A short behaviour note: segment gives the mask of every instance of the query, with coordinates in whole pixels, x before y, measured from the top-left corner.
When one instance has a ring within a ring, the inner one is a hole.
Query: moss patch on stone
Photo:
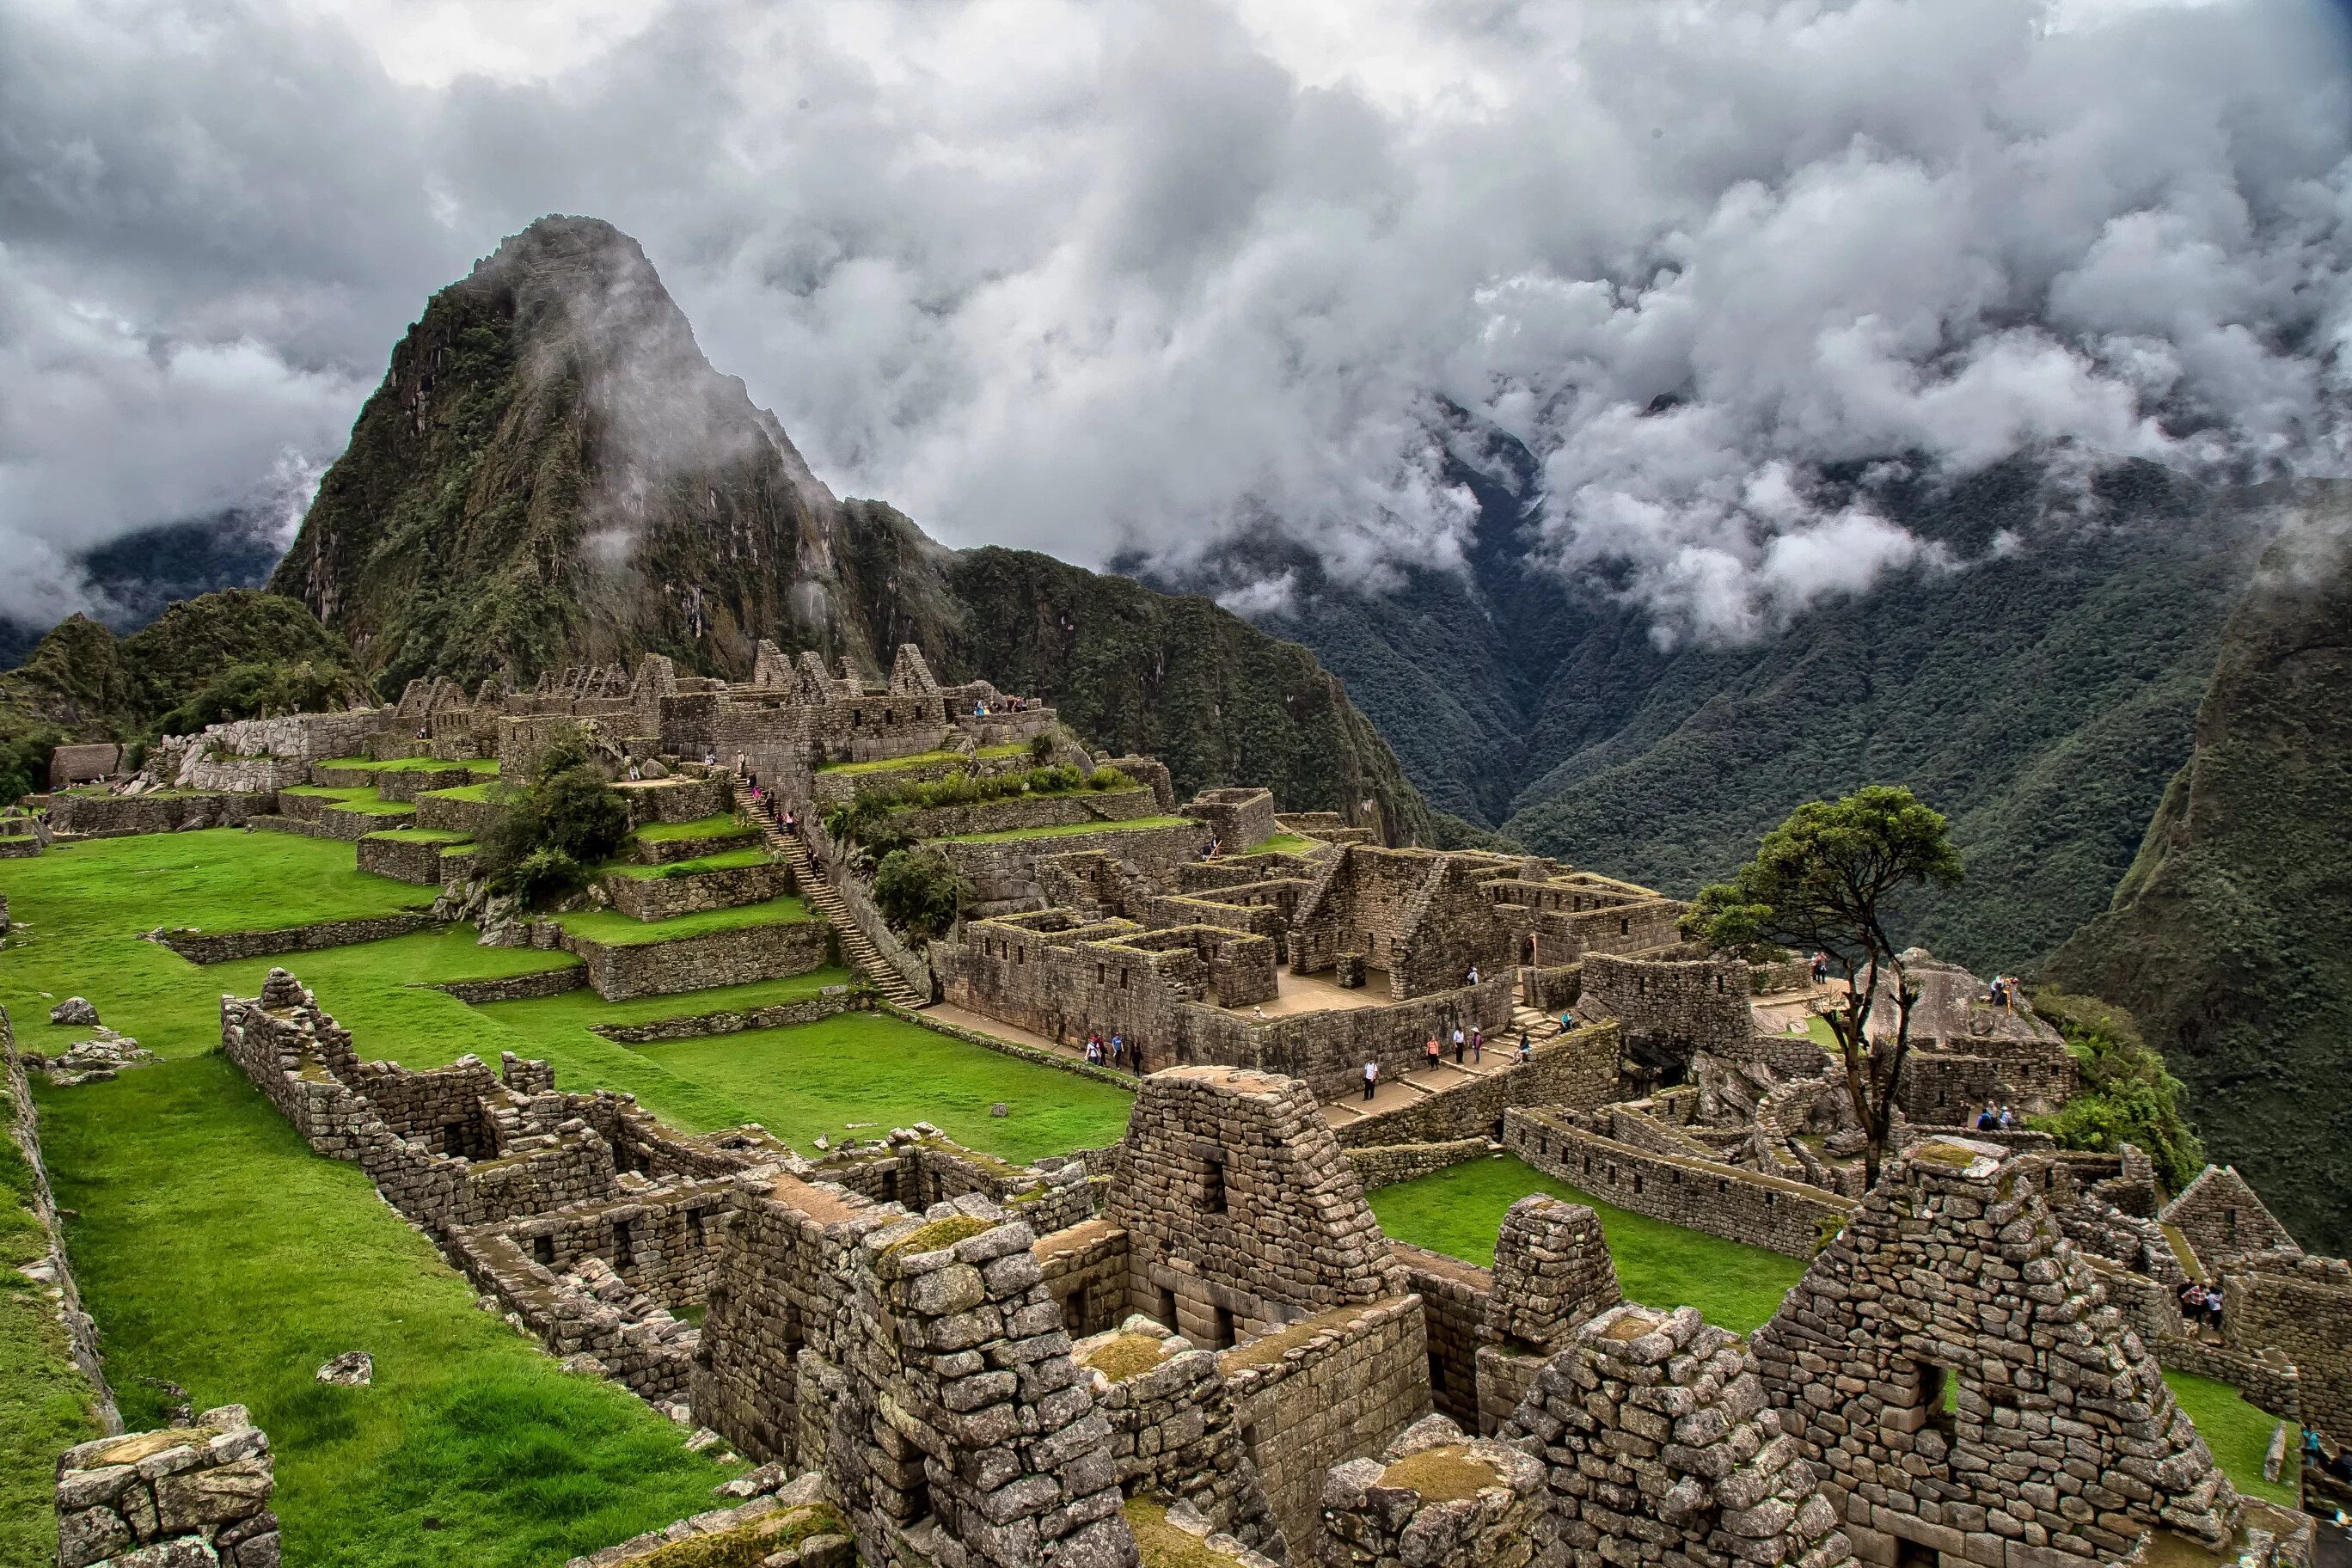
[[[1139,1497],[1127,1501],[1122,1510],[1138,1544],[1141,1568],[1234,1568],[1235,1559],[1208,1547],[1204,1541],[1175,1527],[1168,1521],[1166,1508]]]
[[[765,1516],[732,1529],[691,1537],[664,1545],[633,1563],[630,1568],[751,1568],[769,1555],[790,1549],[817,1535],[851,1533],[839,1514],[828,1505],[814,1504]]]
[[[955,1215],[927,1223],[888,1245],[885,1253],[914,1255],[940,1250],[993,1228],[992,1222],[968,1215]]]
[[[1444,1502],[1475,1498],[1482,1489],[1497,1484],[1500,1479],[1489,1463],[1472,1456],[1463,1445],[1441,1445],[1415,1452],[1388,1468],[1381,1478],[1381,1486],[1412,1490],[1427,1502]]]
[[[1085,1357],[1083,1364],[1101,1373],[1114,1384],[1126,1382],[1155,1368],[1170,1359],[1160,1339],[1141,1333],[1121,1333],[1101,1343]]]

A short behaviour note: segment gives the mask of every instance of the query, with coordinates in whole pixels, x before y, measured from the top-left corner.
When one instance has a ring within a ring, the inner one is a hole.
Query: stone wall
[[[1160,814],[1158,802],[1148,788],[1133,787],[1107,791],[1082,789],[1066,794],[1038,795],[1024,795],[958,805],[903,808],[892,814],[888,824],[917,837],[927,838],[1097,822],[1127,821]]]
[[[1180,809],[1181,815],[1208,826],[1225,853],[1244,853],[1277,832],[1273,793],[1264,788],[1214,788],[1202,791]]]
[[[1431,1393],[1434,1408],[1471,1430],[1479,1430],[1479,1384],[1477,1363],[1482,1331],[1494,1282],[1492,1272],[1451,1257],[1398,1242],[1391,1249],[1405,1271],[1408,1287],[1423,1302]]]
[[[1611,1205],[1801,1259],[1812,1258],[1823,1237],[1852,1212],[1854,1201],[1806,1184],[1718,1163],[1643,1151],[1588,1131],[1562,1113],[1515,1109],[1506,1113],[1503,1143],[1528,1164]]]
[[[824,966],[829,954],[828,929],[820,921],[807,921],[731,929],[663,942],[609,945],[566,931],[561,945],[583,959],[589,984],[608,1002],[673,994],[805,973]]]
[[[2228,1276],[2223,1283],[2225,1337],[2231,1346],[2246,1352],[2274,1350],[2297,1369],[2297,1400],[2302,1421],[2340,1441],[2352,1437],[2352,1270],[2340,1259],[2281,1257],[2259,1260],[2253,1268]]]
[[[1108,1453],[1123,1495],[1191,1504],[1215,1531],[1223,1532],[1280,1562],[1286,1549],[1262,1480],[1243,1440],[1231,1395],[1214,1354],[1167,1335],[1164,1327],[1137,1317],[1118,1329],[1079,1342],[1071,1352],[1093,1392],[1097,1408],[1109,1427]],[[1155,1356],[1157,1361],[1136,1371],[1135,1363]]]
[[[573,964],[564,967],[493,979],[438,983],[431,987],[476,1006],[499,1002],[532,999],[559,994],[583,987],[587,982],[584,965]]]
[[[1275,1335],[1224,1352],[1218,1358],[1244,1436],[1286,1537],[1301,1542],[1315,1540],[1322,1489],[1331,1466],[1379,1452],[1407,1426],[1431,1413],[1426,1330],[1420,1300],[1404,1296],[1334,1309],[1293,1324]]]
[[[1475,1081],[1462,1083],[1340,1127],[1338,1136],[1349,1149],[1367,1149],[1385,1143],[1498,1137],[1506,1111],[1514,1107],[1591,1108],[1604,1104],[1617,1092],[1620,1048],[1614,1022],[1583,1027],[1535,1044],[1530,1062],[1514,1062],[1515,1038],[1489,1038],[1488,1056],[1508,1064]],[[1383,1061],[1383,1074],[1420,1066],[1415,1058],[1394,1068]]]
[[[2213,1550],[2236,1530],[2239,1500],[2177,1405],[2157,1365],[2043,1203],[2035,1156],[2011,1157],[1997,1147],[1953,1138],[1926,1142],[1894,1163],[1752,1342],[1768,1397],[1806,1459],[1823,1466],[1849,1531],[1874,1561],[1894,1561],[1902,1542],[1970,1562],[1993,1550],[2012,1568],[2121,1560],[2158,1523]]]
[[[57,1313],[66,1334],[68,1354],[89,1384],[90,1410],[101,1432],[120,1432],[121,1422],[104,1369],[97,1326],[82,1304],[65,1245],[63,1227],[40,1146],[37,1112],[26,1072],[14,1039],[13,1024],[5,1009],[0,1007],[0,1087],[5,1087],[5,1135],[28,1170],[30,1184],[23,1202],[41,1227],[47,1248],[45,1258],[25,1267],[26,1275],[57,1292]],[[0,902],[0,929],[5,929],[5,904]]]
[[[1305,1084],[1271,1075],[1225,1068],[1178,1068],[1144,1079],[1119,1152],[1103,1216],[1129,1235],[1130,1302],[1198,1343],[1220,1349],[1249,1335],[1269,1333],[1303,1314],[1400,1293],[1402,1280],[1360,1185]]]
[[[1736,959],[1655,961],[1596,952],[1585,956],[1577,1013],[1583,1020],[1617,1019],[1622,1026],[1629,1082],[1638,1090],[1687,1081],[1695,1053],[1736,1054],[1754,1032],[1746,963]]]
[[[2187,1241],[2200,1265],[2212,1273],[2233,1268],[2257,1254],[2271,1254],[2281,1247],[2300,1250],[2294,1238],[2233,1167],[2207,1165],[2158,1216]]]
[[[355,856],[357,869],[410,883],[438,888],[446,881],[443,855],[456,841],[434,841],[388,837],[380,833],[372,833],[357,840]]]
[[[184,930],[164,930],[152,938],[194,963],[210,964],[254,957],[286,954],[381,941],[439,929],[440,923],[425,913],[401,913],[383,916],[315,922],[306,925],[253,931],[210,933]]]
[[[468,838],[478,838],[488,832],[498,809],[488,800],[471,800],[446,794],[425,794],[416,797],[415,826],[457,833]]]
[[[58,1460],[58,1568],[85,1568],[100,1563],[143,1568],[278,1568],[281,1559],[278,1522],[271,1507],[275,1472],[268,1439],[241,1405],[208,1409],[190,1426],[101,1438],[69,1449]]]
[[[155,794],[133,796],[61,794],[45,797],[49,823],[54,831],[89,837],[131,836],[244,825],[250,817],[274,810],[273,797],[218,792]]]
[[[1525,1568],[1534,1558],[1549,1507],[1545,1465],[1530,1455],[1491,1439],[1465,1438],[1457,1424],[1440,1414],[1413,1425],[1379,1458],[1352,1460],[1331,1472],[1321,1500],[1323,1561],[1336,1568]]]
[[[639,1025],[590,1025],[590,1031],[608,1040],[633,1045],[715,1037],[750,1030],[797,1026],[819,1021],[848,1011],[873,1007],[875,1002],[871,993],[841,986],[826,988],[839,993],[787,1003],[658,1019]]]
[[[793,875],[788,866],[779,862],[701,871],[683,876],[636,877],[609,873],[601,882],[614,909],[638,921],[654,921],[684,914],[761,903],[793,891]]]
[[[1009,908],[1035,907],[1041,898],[1035,869],[1037,858],[1097,849],[1133,864],[1150,877],[1166,878],[1180,865],[1194,858],[1206,834],[1202,826],[1188,822],[1180,826],[1116,828],[1018,839],[975,842],[942,841],[938,847],[958,871],[971,883],[975,904]]]
[[[730,781],[721,773],[702,776],[679,775],[659,780],[618,780],[614,786],[628,804],[632,826],[697,821],[734,809]]]
[[[1040,1265],[1045,1288],[1061,1307],[1064,1325],[1075,1337],[1095,1334],[1114,1327],[1127,1315],[1129,1265],[1127,1233],[1105,1218],[1090,1218],[1040,1237],[1033,1251]]]
[[[1458,1164],[1489,1156],[1494,1145],[1481,1135],[1446,1142],[1349,1148],[1348,1159],[1365,1192],[1415,1179]]]

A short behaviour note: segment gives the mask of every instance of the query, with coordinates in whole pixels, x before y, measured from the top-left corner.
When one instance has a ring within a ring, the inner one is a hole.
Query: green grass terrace
[[[815,769],[815,773],[838,776],[848,776],[887,772],[896,769],[960,762],[964,760],[964,752],[940,750],[894,758],[826,763]],[[974,760],[993,761],[1024,754],[1028,749],[1024,744],[1015,742],[977,748],[971,755]]]
[[[801,923],[811,919],[806,905],[798,897],[787,896],[759,903],[677,916],[656,921],[643,921],[614,910],[592,910],[554,916],[568,934],[609,946],[627,946],[674,941],[745,928]]]
[[[325,800],[337,808],[355,811],[368,815],[413,816],[415,808],[411,803],[386,801],[380,798],[373,786],[338,788],[312,785],[296,785],[278,791],[281,795],[289,795]]]
[[[687,876],[706,872],[769,865],[773,858],[766,849],[755,846],[708,855],[691,859],[656,865],[613,861],[597,868],[599,874],[614,874],[635,879],[655,879]]]
[[[660,842],[727,837],[750,831],[742,820],[730,813],[722,813],[685,822],[647,824],[635,830],[635,837],[646,842]]]

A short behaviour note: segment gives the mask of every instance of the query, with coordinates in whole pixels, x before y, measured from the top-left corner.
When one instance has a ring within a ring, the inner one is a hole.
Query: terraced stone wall
[[[602,881],[614,909],[635,919],[654,921],[686,914],[765,902],[794,891],[791,869],[782,862],[702,871],[686,876],[644,877],[608,875]]]
[[[803,921],[745,927],[668,941],[626,944],[606,944],[566,931],[562,942],[565,950],[577,953],[586,965],[588,983],[606,1001],[619,1001],[775,979],[808,973],[825,965],[829,948],[827,929],[821,921]]]

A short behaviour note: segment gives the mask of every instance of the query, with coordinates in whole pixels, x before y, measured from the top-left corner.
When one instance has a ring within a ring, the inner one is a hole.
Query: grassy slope
[[[635,837],[651,842],[724,837],[749,831],[744,823],[733,815],[723,813],[682,823],[648,824],[637,828]]]
[[[1625,1297],[1657,1308],[1696,1305],[1711,1321],[1745,1334],[1766,1321],[1803,1271],[1804,1264],[1763,1249],[1743,1246],[1614,1207],[1545,1175],[1513,1157],[1475,1161],[1371,1193],[1370,1201],[1384,1230],[1392,1237],[1486,1267],[1492,1265],[1496,1237],[1509,1205],[1530,1194],[1544,1193],[1590,1206],[1600,1215]]]
[[[56,1523],[53,1499],[55,1458],[65,1447],[100,1435],[89,1404],[89,1389],[70,1359],[67,1339],[47,1292],[18,1269],[46,1255],[47,1239],[31,1207],[32,1171],[4,1130],[10,1115],[7,1089],[0,1086],[0,1568],[46,1568],[56,1560]]]
[[[769,851],[756,845],[688,860],[654,865],[643,865],[628,862],[612,862],[597,868],[600,874],[615,874],[634,879],[659,879],[669,877],[682,877],[702,872],[765,865],[771,862]]]
[[[2291,1426],[2286,1471],[2280,1484],[2263,1480],[2263,1467],[2269,1441],[2278,1418],[2248,1404],[2232,1385],[2184,1373],[2166,1372],[2166,1381],[2198,1427],[2214,1458],[2240,1492],[2294,1509],[2297,1505],[2298,1433]]]
[[[684,1451],[680,1432],[620,1389],[568,1374],[497,1318],[474,1309],[472,1289],[375,1196],[356,1167],[317,1157],[223,1057],[165,1063],[106,1083],[44,1095],[45,1142],[66,1205],[79,1212],[68,1236],[80,1284],[106,1331],[110,1372],[132,1428],[161,1424],[163,1399],[153,1379],[183,1384],[197,1406],[241,1401],[273,1437],[288,1561],[353,1567],[551,1563],[709,1506],[719,1468]],[[318,1384],[314,1367],[352,1348],[375,1355],[375,1383],[359,1390]],[[446,1528],[422,1533],[426,1515]]]

